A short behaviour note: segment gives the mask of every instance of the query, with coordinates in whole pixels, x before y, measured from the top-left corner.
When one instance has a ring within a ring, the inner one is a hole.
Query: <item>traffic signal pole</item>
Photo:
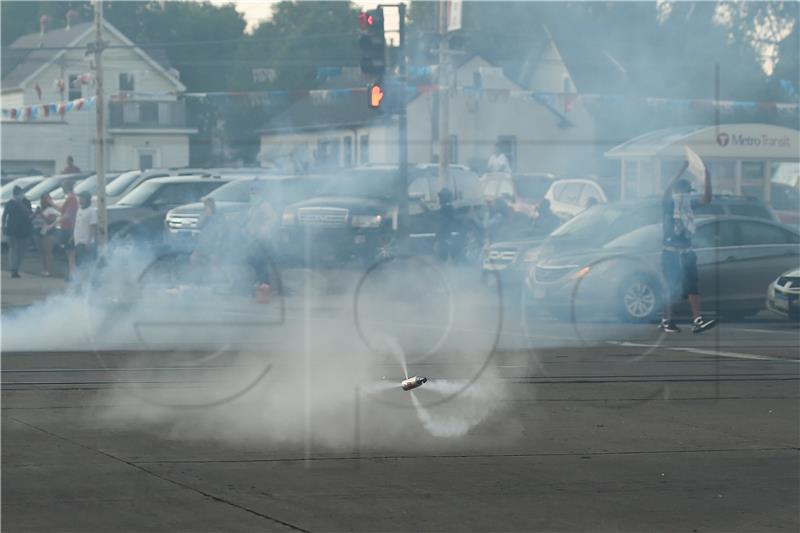
[[[447,48],[447,7],[448,3],[442,0],[438,2],[439,12],[439,88],[438,94],[439,108],[439,121],[438,125],[439,141],[439,181],[440,189],[446,188],[448,182],[449,148],[449,84],[447,66],[448,53]]]
[[[104,125],[104,98],[102,54],[104,44],[102,40],[103,12],[103,0],[95,0],[95,35],[94,52],[96,92],[95,106],[96,112],[96,153],[95,166],[97,185],[97,239],[98,253],[102,258],[107,242],[107,221],[106,196]]]
[[[400,85],[402,91],[399,109],[398,125],[399,143],[399,162],[400,184],[401,189],[400,193],[399,204],[400,215],[404,217],[408,212],[408,159],[407,104],[407,87],[406,52],[405,48],[406,44],[405,25],[406,5],[402,3],[398,5],[399,15],[399,29],[398,74]]]

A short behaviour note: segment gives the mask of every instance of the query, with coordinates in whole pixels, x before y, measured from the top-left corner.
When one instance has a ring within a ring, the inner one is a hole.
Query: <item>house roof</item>
[[[2,89],[8,89],[17,88],[39,69],[44,65],[53,61],[69,46],[92,30],[93,25],[90,21],[66,27],[51,30],[43,34],[39,33],[33,33],[21,36],[10,45],[2,48]],[[149,49],[146,54],[163,69],[169,70],[170,65],[165,52],[161,49]],[[105,26],[110,30],[120,35],[118,30],[105,21]]]

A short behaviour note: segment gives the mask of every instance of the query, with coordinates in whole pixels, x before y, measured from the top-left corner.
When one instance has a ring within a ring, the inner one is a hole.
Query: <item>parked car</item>
[[[141,184],[151,179],[174,176],[209,176],[212,174],[206,170],[190,169],[152,169],[148,170],[133,170],[121,173],[106,189],[106,201],[109,206],[116,204],[121,198],[133,190]]]
[[[165,177],[149,179],[123,197],[115,204],[107,208],[107,221],[109,238],[131,238],[139,240],[158,241],[162,239],[165,216],[168,211],[180,205],[196,202],[214,190],[229,182],[230,179],[220,177],[185,176],[181,177]]]
[[[65,180],[72,180],[76,185],[81,181],[94,174],[94,172],[85,172],[76,174],[61,174],[48,177],[44,179],[25,193],[26,198],[33,204],[38,205],[41,195],[47,193],[53,193],[61,188]]]
[[[18,186],[23,190],[23,194],[46,178],[43,176],[26,176],[17,178],[7,183],[0,188],[0,201],[5,202],[12,198],[14,187]]]
[[[603,204],[608,202],[608,198],[602,188],[597,182],[587,179],[561,179],[553,183],[545,196],[550,202],[551,210],[560,217],[568,219],[573,217],[587,208],[597,204]]]
[[[0,184],[5,185],[21,177],[38,176],[45,177],[43,173],[37,169],[31,168],[27,169],[21,169],[9,172],[4,169],[0,169]]]
[[[214,199],[217,212],[229,219],[232,228],[239,216],[247,212],[253,201],[261,198],[268,199],[276,213],[282,213],[286,206],[310,197],[325,184],[326,179],[321,176],[276,176],[261,175],[255,178],[234,180],[211,192],[208,197]],[[198,222],[203,210],[203,202],[195,202],[174,208],[167,213],[165,221],[165,240],[174,249],[190,249],[194,247],[199,230]]]
[[[662,224],[649,224],[592,249],[553,254],[530,270],[527,282],[532,302],[548,309],[557,317],[568,318],[576,282],[582,282],[575,296],[575,310],[581,317],[586,313],[607,316],[613,313],[625,321],[638,322],[655,321],[662,311],[662,302],[666,292],[661,274]],[[742,217],[720,216],[701,216],[696,219],[697,228],[693,238],[693,249],[697,257],[700,290],[704,309],[711,313],[717,306],[723,317],[740,318],[755,314],[764,308],[764,289],[780,273],[800,263],[800,233],[775,222]],[[676,306],[677,313],[686,313],[689,309],[685,301]]]
[[[438,165],[420,165],[409,168],[408,203],[408,216],[401,219],[398,202],[399,173],[396,167],[367,167],[354,169],[344,174],[333,176],[318,196],[287,206],[282,215],[282,247],[292,256],[307,261],[329,261],[344,263],[356,258],[369,263],[378,258],[391,256],[401,251],[412,252],[431,251],[436,244],[436,235],[442,233],[444,219],[439,201]],[[464,168],[453,165],[449,170],[447,188],[451,194],[452,221],[452,231],[447,230],[448,244],[461,255],[477,257],[482,243],[482,218],[485,204],[477,175]],[[306,258],[304,252],[306,239],[311,239],[311,256]]]
[[[76,185],[73,192],[77,195],[83,192],[88,192],[95,196],[97,188],[97,175],[93,174]],[[64,200],[65,196],[63,189],[58,189],[51,193],[51,198],[57,203],[59,204]],[[121,173],[119,172],[109,172],[105,174],[105,178],[107,186],[115,180]]]
[[[769,310],[787,317],[791,320],[800,320],[800,268],[795,268],[784,272],[769,285],[767,292],[766,306]]]
[[[530,268],[537,262],[543,260],[552,254],[580,250],[603,245],[609,241],[643,226],[661,222],[662,197],[653,197],[598,205],[579,214],[554,231],[549,237],[531,234],[521,235],[515,240],[494,243],[484,250],[482,263],[485,280],[492,282],[500,275],[503,286],[517,287],[523,282]],[[778,222],[775,213],[762,202],[751,197],[724,196],[714,196],[710,204],[700,205],[696,210],[697,215],[737,215]]]
[[[769,205],[782,223],[796,227],[800,227],[800,188],[793,186],[780,183],[772,183],[771,187]],[[752,187],[743,187],[743,193],[755,197],[760,197],[763,193],[762,188]]]

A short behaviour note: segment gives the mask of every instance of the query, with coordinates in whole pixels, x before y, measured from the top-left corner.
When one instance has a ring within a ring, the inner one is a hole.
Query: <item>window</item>
[[[593,204],[602,203],[602,195],[598,188],[594,186],[585,185],[582,191],[579,199],[578,204],[583,207],[588,207]]]
[[[154,164],[154,153],[151,151],[140,151],[138,155],[139,163],[139,170],[145,170],[153,168]]]
[[[344,137],[343,144],[343,166],[348,167],[352,166],[353,162],[352,155],[352,137]]]
[[[741,241],[742,245],[788,244],[796,244],[800,242],[797,235],[780,227],[753,221],[755,222],[738,222],[741,235]]]
[[[484,181],[482,188],[484,196],[493,198],[497,196],[497,189],[500,182],[497,180],[490,180],[485,182]]]
[[[565,186],[563,191],[558,199],[561,202],[576,206],[579,205],[579,201],[581,194],[582,190],[584,186],[582,183],[569,183],[565,185]]]
[[[700,226],[691,240],[695,249],[732,246],[734,246],[738,243],[735,235],[735,226],[733,222],[714,222]]]
[[[731,214],[735,215],[768,220],[773,220],[769,211],[765,206],[752,204],[744,204],[740,205],[731,205],[729,209]]]
[[[449,140],[449,163],[458,163],[458,135],[450,135]]]
[[[365,164],[369,162],[369,136],[365,134],[360,136],[359,147],[359,160],[360,164]]]
[[[551,196],[553,200],[558,201],[564,189],[565,185],[564,183],[556,183],[551,186],[551,192],[552,190]]]
[[[155,102],[142,102],[138,104],[139,106],[139,117],[141,123],[156,124],[158,123],[158,104]]]
[[[722,206],[713,202],[708,204],[700,204],[693,208],[695,215],[719,215],[726,214]]]
[[[68,100],[74,100],[82,98],[82,86],[79,80],[79,76],[72,74],[68,76]]]
[[[480,183],[477,177],[473,174],[461,171],[453,171],[453,177],[456,185],[457,197],[460,200],[464,200],[481,201],[482,193]]]
[[[162,186],[152,197],[150,203],[156,206],[160,206],[181,205],[197,201],[206,194],[213,190],[215,183],[209,183],[207,187],[206,184],[180,183],[173,183]]]
[[[408,193],[410,198],[418,199],[424,202],[431,202],[431,197],[429,183],[428,179],[425,177],[419,177],[410,183]]]
[[[500,147],[501,153],[505,154],[511,168],[512,169],[516,169],[517,141],[516,136],[499,136],[497,142]]]
[[[735,160],[723,159],[717,159],[706,163],[712,178],[712,186],[715,194],[735,194],[735,187],[736,165]]]
[[[119,91],[124,92],[132,92],[135,90],[134,77],[133,73],[119,73]]]

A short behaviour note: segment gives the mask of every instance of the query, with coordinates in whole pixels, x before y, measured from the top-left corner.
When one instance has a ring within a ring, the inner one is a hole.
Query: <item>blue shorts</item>
[[[699,294],[698,279],[697,262],[695,253],[690,249],[681,251],[677,250],[668,250],[666,249],[662,251],[662,269],[670,300],[673,302],[679,299],[684,299],[691,294]]]

